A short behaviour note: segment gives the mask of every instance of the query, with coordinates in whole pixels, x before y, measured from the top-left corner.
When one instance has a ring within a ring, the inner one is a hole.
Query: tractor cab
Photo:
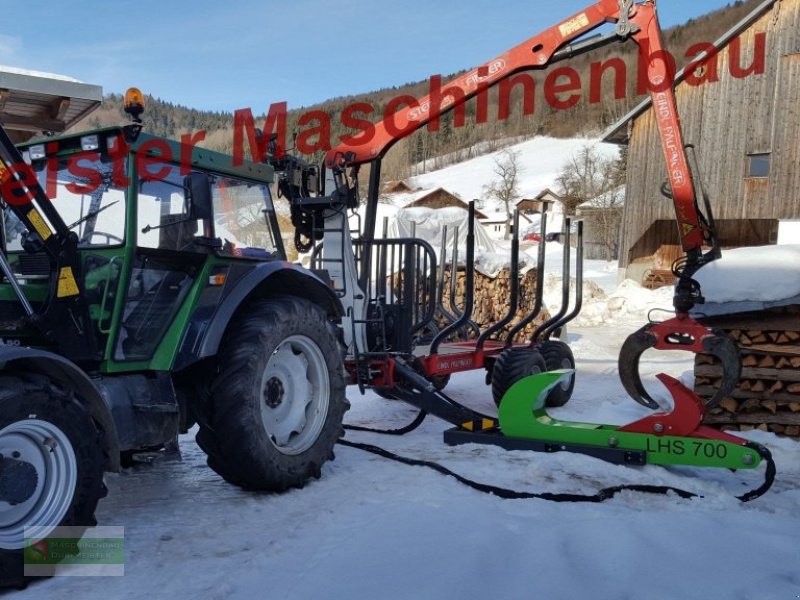
[[[208,294],[206,288],[222,288],[230,272],[246,271],[259,262],[283,259],[284,253],[269,187],[274,173],[268,165],[234,166],[232,157],[139,132],[141,127],[135,124],[40,140],[18,146],[25,164],[34,173],[47,198],[34,217],[24,224],[16,207],[4,206],[1,241],[15,280],[34,312],[28,320],[13,285],[0,285],[0,336],[5,344],[33,346],[56,351],[87,368],[103,371],[142,368],[169,369],[194,303]],[[52,237],[58,239],[56,260],[71,251],[75,255],[76,267],[66,276],[46,248]],[[40,318],[58,304],[70,301],[71,306],[56,320]]]

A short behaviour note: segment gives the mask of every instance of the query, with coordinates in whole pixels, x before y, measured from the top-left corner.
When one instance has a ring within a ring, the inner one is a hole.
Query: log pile
[[[643,276],[642,286],[648,289],[654,290],[662,287],[674,285],[676,280],[672,270],[672,266],[676,260],[684,255],[681,245],[662,245],[657,251],[649,260],[652,264],[652,268],[648,269]]]
[[[472,319],[484,330],[501,320],[508,311],[510,299],[510,270],[504,269],[494,279],[475,271],[475,295]],[[510,325],[504,328],[503,333],[510,331],[512,327],[529,313],[534,304],[536,292],[536,270],[532,269],[520,278],[520,296],[519,307],[515,318]],[[517,336],[516,341],[520,342],[529,339],[536,328],[550,317],[550,313],[544,307],[538,317]],[[463,269],[456,272],[456,305],[463,310],[466,290],[466,274]],[[446,309],[450,311],[450,268],[445,271],[445,286],[443,304]],[[505,339],[505,335],[499,334],[494,338]]]
[[[747,431],[757,429],[800,439],[800,306],[790,306],[754,313],[739,314],[703,319],[703,323],[727,332],[739,344],[743,369],[740,383],[731,395],[723,400],[719,407],[710,410],[705,423],[729,430]],[[708,399],[719,386],[722,373],[720,364],[709,355],[697,355],[695,362],[695,390],[703,399]]]
[[[673,286],[677,279],[671,270],[661,269],[650,269],[645,273],[642,285],[645,289],[655,290],[667,286]]]

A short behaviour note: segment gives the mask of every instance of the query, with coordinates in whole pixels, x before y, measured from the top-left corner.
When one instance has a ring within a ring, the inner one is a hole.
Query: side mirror
[[[184,177],[184,187],[189,217],[192,219],[205,220],[209,220],[213,218],[213,211],[211,187],[211,183],[207,174],[198,172],[194,172]]]

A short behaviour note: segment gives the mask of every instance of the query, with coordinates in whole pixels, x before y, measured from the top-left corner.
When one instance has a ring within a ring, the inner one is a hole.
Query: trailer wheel
[[[319,478],[323,462],[333,458],[333,447],[343,434],[342,418],[349,405],[345,395],[345,374],[337,332],[320,308],[307,300],[291,297],[276,297],[254,303],[233,322],[224,340],[220,354],[218,375],[211,386],[208,414],[202,419],[197,441],[208,457],[208,465],[228,482],[252,490],[281,491],[294,487],[302,487],[310,477]]]
[[[538,348],[544,359],[548,371],[553,371],[563,369],[575,370],[575,362],[573,354],[569,346],[565,342],[554,340],[548,340],[539,345]],[[552,389],[546,400],[546,406],[551,407],[557,407],[564,406],[571,398],[575,384],[575,376],[574,374]]]
[[[504,351],[496,360],[492,371],[491,383],[494,402],[499,407],[504,395],[513,384],[525,377],[547,371],[545,361],[538,349],[520,348],[512,348]]]
[[[0,377],[0,454],[3,458],[3,467],[0,471],[0,586],[23,586],[23,551],[26,526],[42,526],[46,534],[57,526],[85,528],[96,524],[94,513],[99,500],[108,493],[103,482],[104,454],[100,428],[74,393],[54,385],[47,377],[22,375],[18,377]]]

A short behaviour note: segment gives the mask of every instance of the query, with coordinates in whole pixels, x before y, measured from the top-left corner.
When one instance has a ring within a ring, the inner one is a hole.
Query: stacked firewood
[[[727,332],[739,345],[743,367],[741,379],[736,389],[706,416],[706,422],[724,429],[744,431],[758,429],[800,439],[800,306],[790,306],[754,313],[740,314],[704,319],[704,323]],[[707,355],[698,355],[695,364],[695,391],[706,400],[719,387],[723,371],[717,360]]]
[[[494,278],[475,272],[475,290],[472,320],[484,330],[493,325],[505,317],[508,311],[511,299],[510,291],[511,283],[509,269],[504,269]],[[518,309],[514,320],[502,330],[506,333],[532,310],[536,295],[536,270],[534,269],[521,276]],[[460,311],[464,309],[466,290],[466,274],[463,269],[456,272],[456,287],[455,302]],[[536,328],[550,317],[550,313],[543,307],[537,318],[515,338],[519,342],[529,339]],[[443,306],[450,311],[450,268],[445,271],[445,284]],[[494,338],[505,339],[504,334],[496,334]]]

